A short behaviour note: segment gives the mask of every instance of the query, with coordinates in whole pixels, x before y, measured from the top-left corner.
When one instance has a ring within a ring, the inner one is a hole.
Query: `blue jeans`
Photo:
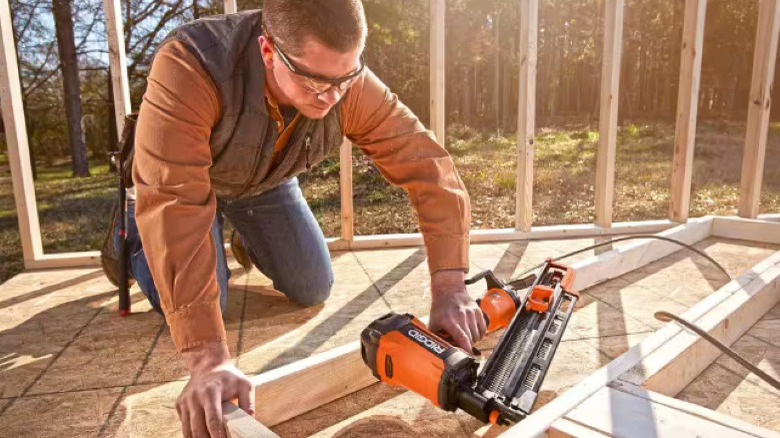
[[[328,248],[323,234],[300,189],[297,178],[293,178],[268,191],[256,196],[230,200],[218,199],[217,214],[211,229],[217,249],[217,262],[216,271],[220,294],[220,302],[223,313],[226,307],[230,271],[227,267],[222,235],[223,217],[227,218],[239,234],[253,263],[261,272],[272,280],[274,287],[300,306],[309,306],[321,303],[329,296],[333,282],[333,275]],[[130,256],[131,274],[154,308],[161,313],[160,300],[145,258],[135,222],[134,204],[128,207],[128,252]],[[117,236],[115,246],[119,241]]]

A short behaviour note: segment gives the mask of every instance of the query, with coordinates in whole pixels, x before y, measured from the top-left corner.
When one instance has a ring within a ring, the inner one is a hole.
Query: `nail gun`
[[[394,386],[402,386],[425,397],[442,409],[453,411],[459,408],[482,421],[501,425],[516,423],[529,415],[537,397],[538,392],[579,296],[571,290],[575,272],[571,268],[548,259],[536,274],[505,284],[490,271],[485,271],[466,281],[469,285],[485,278],[489,290],[477,302],[485,317],[488,332],[506,328],[490,356],[479,371],[478,359],[451,344],[444,336],[432,332],[418,319],[411,315],[391,313],[374,321],[361,333],[361,352],[364,361],[378,379]],[[517,291],[527,289],[527,293],[521,298]]]

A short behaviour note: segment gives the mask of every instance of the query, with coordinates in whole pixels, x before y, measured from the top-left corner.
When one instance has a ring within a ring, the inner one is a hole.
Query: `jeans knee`
[[[330,295],[333,284],[333,279],[332,274],[330,276],[318,279],[314,281],[291,281],[281,285],[274,285],[290,299],[298,305],[304,307],[309,307],[317,305],[324,302]]]

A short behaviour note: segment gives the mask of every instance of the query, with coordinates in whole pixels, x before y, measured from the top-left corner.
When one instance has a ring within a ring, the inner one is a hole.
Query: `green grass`
[[[595,166],[599,135],[597,126],[577,125],[538,129],[535,142],[534,191],[534,225],[590,223],[594,220]],[[105,235],[110,207],[116,193],[116,180],[104,162],[91,163],[92,177],[72,179],[69,164],[65,161],[49,167],[40,166],[35,184],[44,248],[47,253],[91,250],[99,249]],[[614,220],[620,221],[667,218],[674,132],[674,125],[633,123],[619,130],[615,183]],[[514,225],[516,162],[515,136],[481,135],[469,127],[453,126],[449,131],[447,147],[470,194],[472,210],[472,228],[506,228]],[[691,216],[710,214],[734,214],[737,208],[745,124],[704,122],[699,125],[696,141]],[[403,189],[389,186],[371,162],[355,147],[353,151],[353,187],[355,230],[357,235],[414,232],[418,230],[417,218]],[[300,179],[304,193],[326,236],[339,236],[340,230],[339,159],[336,153]],[[0,282],[23,269],[13,194],[6,156],[0,153]],[[780,212],[780,123],[772,123],[770,127],[761,204],[761,212]]]

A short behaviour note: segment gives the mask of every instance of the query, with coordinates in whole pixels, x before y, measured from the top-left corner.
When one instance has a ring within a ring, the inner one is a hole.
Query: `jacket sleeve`
[[[216,277],[216,248],[211,232],[216,210],[216,197],[210,186],[209,169],[212,162],[209,141],[210,133],[221,113],[215,85],[194,56],[180,42],[168,42],[159,49],[152,66],[137,125],[133,177],[137,190],[136,219],[147,261],[176,347],[180,351],[211,341],[222,341],[226,339],[219,303],[219,292]]]
[[[432,133],[424,128],[417,118],[369,69],[348,91],[341,109],[342,123],[345,135],[363,151],[374,163],[387,181],[406,190],[419,218],[419,224],[427,251],[430,272],[447,269],[460,269],[467,273],[469,265],[468,257],[470,214],[470,205],[467,191],[454,166],[453,160],[444,147],[437,143]]]

